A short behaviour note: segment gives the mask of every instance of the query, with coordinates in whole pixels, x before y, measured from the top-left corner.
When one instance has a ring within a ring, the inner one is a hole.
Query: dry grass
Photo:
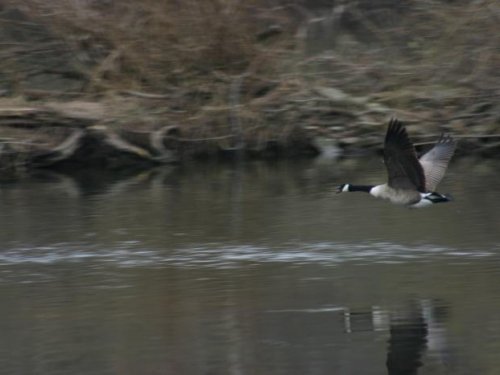
[[[203,82],[209,84],[215,70],[234,75],[246,71],[256,60],[262,58],[262,52],[256,44],[256,35],[266,25],[265,17],[259,18],[261,12],[274,12],[260,7],[266,2],[257,0],[243,2],[228,0],[196,1],[159,0],[103,2],[95,1],[76,1],[58,0],[50,2],[29,0],[31,13],[39,16],[76,50],[80,52],[82,56],[91,67],[87,73],[93,80],[92,84],[96,89],[111,88],[146,88],[166,91],[170,85],[184,86],[189,84]]]
[[[306,125],[325,134],[341,137],[357,136],[363,124],[383,123],[390,114],[399,114],[410,122],[420,120],[446,122],[453,132],[465,132],[478,118],[473,116],[465,120],[454,117],[467,116],[484,103],[491,104],[487,112],[479,112],[490,133],[499,127],[500,110],[495,99],[500,93],[500,7],[495,0],[453,2],[433,0],[408,2],[407,7],[375,6],[368,0],[348,2],[346,8],[337,7],[319,20],[315,11],[301,6],[302,2],[216,0],[204,1],[156,0],[134,1],[52,0],[24,0],[23,9],[52,29],[78,56],[82,73],[87,78],[86,93],[112,95],[118,92],[133,91],[161,94],[164,98],[144,107],[145,99],[137,100],[138,107],[184,127],[192,139],[212,138],[221,147],[233,148],[235,141],[226,138],[240,132],[257,149],[261,140],[287,141],[297,125]],[[339,88],[355,97],[383,106],[383,110],[343,108],[318,96],[313,89],[318,86]],[[327,30],[334,30],[331,49],[310,50],[316,38],[315,29],[318,25]],[[362,132],[372,132],[371,128],[364,127]],[[487,131],[478,127],[478,134]]]
[[[186,1],[173,0],[111,1],[56,0],[49,2],[38,0],[28,0],[23,3],[26,10],[49,26],[81,56],[82,64],[95,89],[112,88],[148,88],[163,91],[172,86],[212,84],[217,72],[233,75],[251,71],[281,79],[296,71],[297,66],[304,63],[304,41],[296,37],[298,31],[308,29],[315,14],[291,2],[286,5],[274,6],[265,0],[238,1],[234,0]],[[323,23],[329,27],[337,27],[337,33],[326,37],[339,39],[331,54],[337,63],[351,67],[351,76],[362,76],[371,72],[382,74],[381,79],[389,86],[420,84],[471,83],[483,87],[497,89],[500,36],[500,7],[495,0],[450,2],[434,0],[412,2],[405,8],[392,9],[389,5],[372,6],[366,1],[350,2],[348,8],[336,19],[325,10]],[[270,26],[280,27],[281,35],[270,42],[258,42],[258,35]],[[332,71],[334,77],[344,73]]]

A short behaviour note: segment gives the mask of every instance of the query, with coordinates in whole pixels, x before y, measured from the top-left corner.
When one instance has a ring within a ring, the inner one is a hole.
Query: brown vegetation
[[[483,145],[488,153],[498,153],[500,146],[499,70],[500,62],[500,8],[496,1],[429,1],[407,2],[403,7],[396,1],[339,1],[330,8],[322,7],[321,1],[242,1],[224,0],[197,1],[159,0],[134,1],[26,0],[21,6],[16,2],[4,6],[1,37],[5,42],[0,72],[4,95],[17,98],[5,100],[3,106],[31,107],[41,112],[54,101],[67,103],[98,102],[99,115],[94,114],[87,103],[82,107],[93,129],[99,128],[151,155],[152,160],[170,160],[164,152],[173,150],[175,154],[203,154],[241,149],[258,154],[268,151],[292,150],[299,153],[312,151],[314,137],[331,137],[344,147],[378,148],[382,128],[389,117],[398,116],[410,124],[423,141],[443,130],[467,137],[463,145]],[[40,123],[44,128],[37,133],[52,134],[47,125],[61,124],[59,113],[53,110],[54,119]],[[1,136],[7,144],[12,131],[2,126]],[[0,123],[8,125],[10,120],[0,113]],[[10,149],[16,149],[16,142],[11,142]]]

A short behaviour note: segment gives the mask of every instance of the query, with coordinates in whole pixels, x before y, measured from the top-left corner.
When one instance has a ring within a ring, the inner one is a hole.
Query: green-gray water
[[[344,182],[367,183],[384,181],[384,165],[376,158],[357,158],[348,160],[214,165],[204,164],[167,168],[128,177],[89,173],[71,176],[47,172],[15,182],[0,184],[0,374],[465,374],[498,374],[500,345],[500,172],[497,161],[461,159],[455,161],[438,191],[452,194],[456,201],[421,210],[404,209],[362,194],[333,194],[333,185]]]

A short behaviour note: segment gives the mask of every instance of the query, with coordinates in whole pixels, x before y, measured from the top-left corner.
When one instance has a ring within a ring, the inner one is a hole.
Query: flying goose
[[[343,184],[338,186],[336,192],[366,192],[377,198],[387,199],[395,204],[399,204],[414,208],[426,207],[436,203],[448,202],[452,199],[448,196],[433,191],[442,179],[455,149],[456,143],[450,136],[442,135],[432,149],[418,159],[414,148],[402,123],[396,119],[391,119],[386,133],[384,145],[384,161],[388,174],[388,183],[379,185],[363,185]]]

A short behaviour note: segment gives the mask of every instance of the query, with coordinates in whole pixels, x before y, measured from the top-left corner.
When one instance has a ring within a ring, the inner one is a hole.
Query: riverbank
[[[186,159],[241,155],[259,158],[313,156],[323,152],[374,152],[380,149],[389,117],[397,117],[407,124],[412,140],[419,145],[431,142],[442,132],[449,132],[460,140],[459,153],[473,152],[490,158],[500,155],[499,53],[498,49],[499,27],[494,17],[495,2],[450,4],[436,1],[420,7],[391,8],[388,4],[371,7],[363,1],[348,6],[339,4],[330,9],[312,2],[270,8],[257,0],[245,5],[214,1],[203,5],[150,1],[140,5],[125,1],[120,4],[46,3],[32,0],[29,7],[4,6],[1,12],[0,38],[6,46],[1,66],[0,133],[0,169],[14,171],[64,164],[121,168],[179,162]]]

